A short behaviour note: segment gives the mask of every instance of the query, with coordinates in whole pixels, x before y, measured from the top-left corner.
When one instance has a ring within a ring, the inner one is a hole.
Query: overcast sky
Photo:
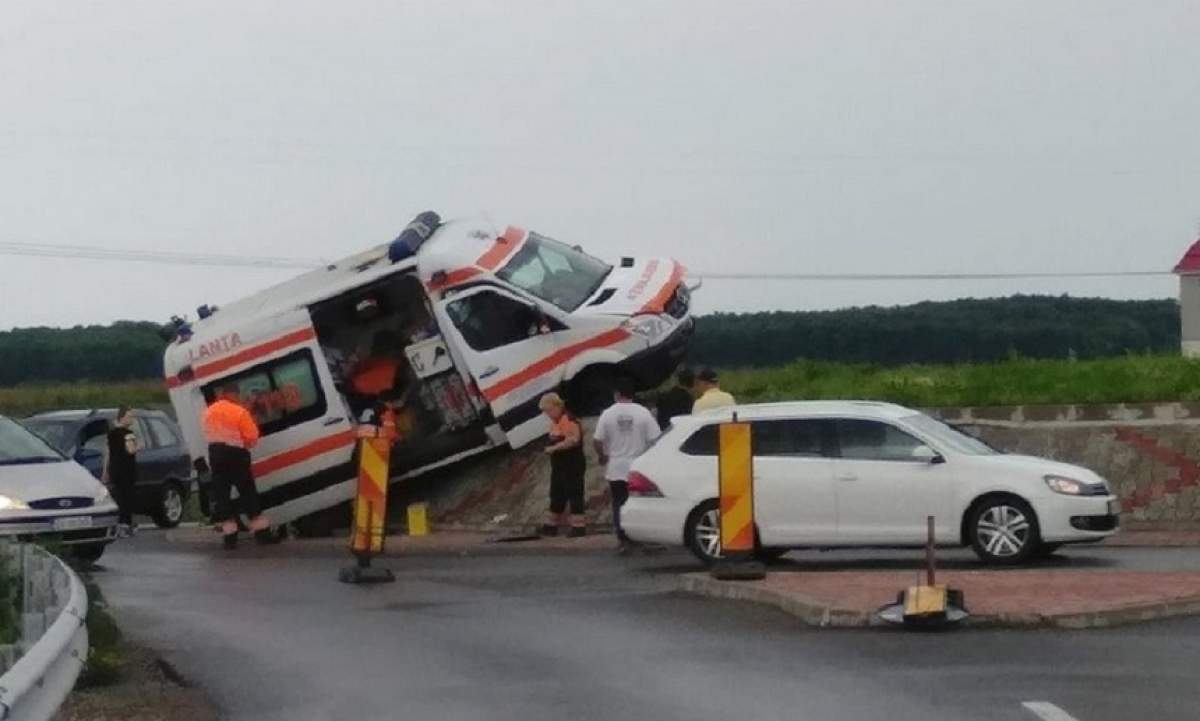
[[[1075,0],[742,2],[688,0],[409,2],[247,1],[58,2],[7,0],[0,4],[0,240],[253,255],[335,258],[390,239],[416,212],[432,207],[449,217],[487,212],[497,223],[529,226],[602,255],[673,255],[697,271],[885,272],[1087,271],[1170,269],[1200,227],[1200,2]],[[0,256],[0,328],[166,318],[205,302],[225,303],[295,271],[184,267]],[[1176,283],[1168,277],[1085,281],[709,283],[697,297],[698,311],[830,307],[1031,291],[1142,298],[1172,296]]]

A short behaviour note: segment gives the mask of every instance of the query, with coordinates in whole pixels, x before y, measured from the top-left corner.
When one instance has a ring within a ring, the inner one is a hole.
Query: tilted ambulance
[[[271,523],[281,524],[349,500],[354,495],[356,424],[373,401],[356,392],[356,372],[383,355],[400,362],[395,396],[404,398],[404,438],[393,451],[392,480],[416,475],[500,445],[518,448],[544,435],[547,427],[536,406],[542,393],[563,388],[570,398],[587,403],[618,373],[630,376],[644,389],[665,380],[684,354],[694,325],[683,267],[674,260],[621,258],[610,264],[540,234],[511,227],[501,232],[480,220],[441,222],[435,213],[424,213],[395,240],[215,310],[200,309],[201,318],[190,325],[176,320],[177,334],[164,355],[170,397],[194,459],[207,456],[200,420],[216,389],[235,383],[261,426],[263,438],[252,454],[255,478]]]

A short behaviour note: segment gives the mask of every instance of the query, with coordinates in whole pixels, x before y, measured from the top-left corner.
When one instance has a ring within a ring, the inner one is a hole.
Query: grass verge
[[[761,369],[728,369],[722,372],[722,385],[744,402],[814,399],[863,399],[884,400],[915,406],[997,405],[1182,401],[1200,400],[1200,360],[1186,359],[1177,354],[1133,355],[1094,360],[1039,360],[1015,358],[999,362],[944,365],[911,365],[897,367],[817,361],[800,361],[777,367]],[[44,410],[116,406],[124,403],[141,407],[166,405],[167,395],[160,379],[110,384],[84,382],[72,384],[0,388],[0,413],[17,417]]]
[[[802,361],[771,369],[728,370],[722,373],[722,386],[743,402],[763,402],[810,399],[859,399],[882,400],[918,407],[1042,404],[1085,404],[1200,400],[1200,360],[1186,359],[1178,355],[1133,355],[1115,358],[1082,361],[1014,359],[993,363],[884,367],[876,365]]]
[[[112,407],[123,405],[138,407],[157,407],[169,403],[162,379],[147,380],[118,383],[105,383],[85,382],[44,385],[24,385],[0,388],[0,414],[18,418],[48,410]]]

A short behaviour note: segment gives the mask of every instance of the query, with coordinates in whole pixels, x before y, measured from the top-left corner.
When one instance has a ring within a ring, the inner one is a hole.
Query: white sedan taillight
[[[641,497],[660,498],[664,496],[655,483],[642,473],[634,471],[630,473],[627,481],[628,485],[628,492],[631,497]]]

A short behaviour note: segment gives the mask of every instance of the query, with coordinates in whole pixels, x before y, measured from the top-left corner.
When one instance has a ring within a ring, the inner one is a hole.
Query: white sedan
[[[718,426],[736,412],[739,420],[751,423],[754,473],[754,503],[757,540],[762,555],[778,555],[795,548],[923,546],[927,535],[927,516],[935,516],[937,544],[945,546],[970,546],[985,563],[1018,563],[1068,543],[1096,542],[1117,531],[1120,503],[1104,479],[1086,468],[1034,457],[1007,455],[922,413],[896,405],[862,401],[815,401],[746,406],[675,418],[669,430],[634,464],[629,481],[630,498],[622,510],[622,528],[634,541],[685,546],[708,564],[720,558],[718,499]]]
[[[80,464],[65,457],[44,440],[13,420],[0,415],[0,537],[12,537],[20,540],[43,539],[64,545],[78,559],[94,562],[99,559],[108,544],[115,539],[119,512],[108,490]]]

